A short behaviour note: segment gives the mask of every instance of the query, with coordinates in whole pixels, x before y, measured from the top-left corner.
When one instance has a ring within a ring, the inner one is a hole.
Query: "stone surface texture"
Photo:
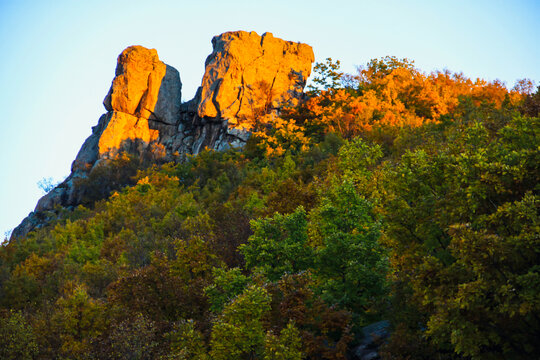
[[[390,324],[388,320],[384,320],[379,322],[370,324],[364,327],[361,332],[363,336],[359,345],[352,349],[351,360],[377,360],[381,358],[379,354],[379,349],[388,339],[390,335]]]
[[[305,44],[284,41],[275,37],[270,33],[266,33],[260,36],[254,32],[239,31],[226,33],[213,38],[212,42],[214,50],[207,59],[205,72],[202,82],[202,89],[198,112],[199,117],[217,118],[228,119],[230,124],[240,120],[244,117],[251,117],[259,110],[267,107],[276,108],[285,105],[294,105],[303,92],[304,87],[311,70],[311,65],[314,60],[313,48]]]
[[[281,107],[296,104],[303,95],[303,90],[314,60],[313,50],[309,45],[281,40],[266,32],[261,36],[254,32],[236,31],[222,34],[212,39],[213,50],[206,60],[204,74],[201,86],[192,100],[182,103],[180,74],[177,70],[161,61],[155,49],[148,49],[141,46],[130,46],[119,55],[115,75],[110,89],[103,102],[106,112],[92,129],[92,133],[83,144],[72,165],[71,173],[64,182],[40,199],[35,209],[12,233],[12,239],[24,237],[29,231],[44,226],[48,221],[50,212],[55,212],[57,207],[72,207],[81,203],[81,196],[76,185],[77,180],[86,178],[96,167],[124,151],[162,161],[182,161],[187,154],[196,154],[205,148],[219,151],[244,145],[251,134],[241,128],[242,121],[271,112],[279,113]]]

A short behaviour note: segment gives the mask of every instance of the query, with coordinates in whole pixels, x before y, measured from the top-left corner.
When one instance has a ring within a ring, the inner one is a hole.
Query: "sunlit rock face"
[[[147,49],[141,46],[130,46],[119,55],[117,63],[116,74],[110,89],[103,102],[105,107],[109,112],[109,118],[106,126],[101,133],[98,143],[98,152],[101,157],[114,156],[120,151],[130,151],[134,149],[125,148],[123,144],[138,142],[142,144],[149,144],[159,139],[159,131],[150,127],[149,122],[158,122],[168,125],[175,125],[179,121],[181,101],[181,83],[178,71],[172,67],[160,62],[156,49]]]
[[[156,49],[147,49],[141,46],[131,46],[124,50],[119,56],[117,62],[116,75],[112,82],[111,88],[104,100],[104,106],[109,111],[118,111],[134,115],[140,113],[142,107],[147,106],[154,107],[161,80],[165,74],[166,65],[159,60]],[[147,97],[149,97],[153,100],[153,104],[148,104]]]
[[[173,125],[178,121],[181,103],[181,83],[178,71],[172,67],[160,62],[156,49],[147,49],[141,46],[130,46],[119,55],[117,63],[116,74],[109,91],[103,102],[105,107],[109,111],[116,111],[126,113],[141,118],[164,122]]]
[[[253,116],[255,111],[267,107],[278,108],[284,105],[294,105],[302,94],[307,78],[310,74],[311,65],[314,60],[313,48],[305,44],[286,41],[276,38],[270,33],[266,33],[261,36],[254,32],[237,31],[225,33],[212,39],[213,53],[207,58],[205,72],[202,82],[201,97],[198,108],[198,116],[202,118],[219,118],[229,120],[229,124],[235,124],[244,118]]]
[[[196,154],[205,148],[217,150],[243,146],[251,134],[241,126],[244,122],[269,112],[279,112],[283,106],[294,105],[303,95],[303,90],[314,60],[313,50],[309,45],[281,40],[268,33],[260,36],[254,32],[237,31],[224,33],[212,39],[213,50],[206,60],[202,84],[192,100],[182,103],[180,75],[178,71],[160,60],[156,50],[137,46],[129,46],[118,57],[116,71],[110,89],[103,102],[107,113],[101,116],[91,135],[85,141],[72,165],[71,173],[65,181],[39,200],[35,210],[13,231],[12,238],[23,237],[30,231],[47,223],[46,213],[59,205],[65,207],[75,206],[81,203],[81,194],[76,185],[78,179],[85,178],[99,165],[123,152],[161,161],[182,161],[187,154]]]
[[[148,119],[142,117],[138,117],[125,113],[116,111],[112,111],[109,115],[108,124],[100,136],[98,144],[98,151],[100,155],[108,154],[108,155],[116,153],[120,149],[132,152],[134,151],[123,144],[131,144],[138,141],[143,144],[149,144],[157,140],[160,132],[149,128]]]

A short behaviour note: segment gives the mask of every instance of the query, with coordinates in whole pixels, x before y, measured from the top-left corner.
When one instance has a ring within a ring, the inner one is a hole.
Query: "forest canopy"
[[[312,88],[298,107],[284,109],[278,118],[258,114],[246,123],[253,134],[245,147],[221,152],[205,151],[182,162],[153,165],[125,153],[102,168],[99,175],[77,184],[86,189],[84,203],[73,210],[59,209],[50,215],[51,223],[24,238],[4,242],[0,248],[0,359],[345,359],[362,340],[362,328],[371,323],[387,319],[391,335],[378,350],[383,359],[532,359],[540,352],[540,314],[539,131],[540,92],[526,79],[510,90],[500,81],[472,80],[450,71],[423,73],[410,60],[387,57],[373,60],[353,74],[341,73],[338,61],[330,59],[316,65]]]

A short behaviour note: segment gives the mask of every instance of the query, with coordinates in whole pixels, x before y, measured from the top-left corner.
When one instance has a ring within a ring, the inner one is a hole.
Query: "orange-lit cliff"
[[[47,213],[55,210],[55,206],[72,207],[81,203],[81,193],[76,186],[77,180],[84,179],[103,163],[123,152],[154,159],[158,161],[180,161],[188,154],[196,154],[205,148],[217,150],[243,146],[249,137],[249,126],[245,126],[252,119],[263,114],[277,112],[284,106],[295,104],[301,97],[314,60],[313,50],[309,45],[282,40],[267,32],[261,36],[254,32],[237,31],[224,33],[212,39],[213,51],[207,58],[201,86],[192,100],[182,103],[180,74],[176,69],[162,62],[155,49],[147,49],[141,46],[130,46],[119,55],[115,75],[110,89],[103,102],[107,112],[101,116],[91,135],[85,141],[72,165],[71,173],[66,180],[40,199],[34,211],[13,231],[12,238],[18,238],[48,222]]]

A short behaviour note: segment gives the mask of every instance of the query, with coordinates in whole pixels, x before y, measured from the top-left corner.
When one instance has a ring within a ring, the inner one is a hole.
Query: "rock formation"
[[[123,151],[142,156],[149,153],[163,161],[181,160],[185,154],[196,154],[205,148],[223,150],[232,147],[241,147],[251,135],[242,125],[251,118],[271,112],[279,112],[281,107],[295,104],[301,97],[314,60],[312,48],[305,44],[286,41],[276,38],[269,32],[260,36],[254,32],[237,31],[224,33],[212,39],[213,51],[206,60],[202,83],[193,100],[181,103],[181,84],[179,71],[159,60],[156,50],[137,46],[130,46],[119,55],[115,75],[110,89],[103,102],[107,113],[101,116],[91,135],[85,141],[72,165],[71,173],[65,181],[39,200],[35,210],[13,231],[12,238],[23,237],[30,231],[47,223],[46,212],[54,210],[55,206],[71,207],[79,204],[81,200],[75,184],[78,179],[85,178],[101,163]]]
[[[264,107],[268,104],[275,108],[285,104],[293,105],[302,93],[314,59],[311,47],[305,44],[288,42],[275,38],[269,33],[265,33],[262,37],[253,32],[236,32],[223,34],[212,40],[214,51],[206,60],[206,69],[203,79],[201,97],[198,107],[198,116],[202,118],[217,118],[228,119],[229,123],[234,122],[253,115],[253,111]]]

